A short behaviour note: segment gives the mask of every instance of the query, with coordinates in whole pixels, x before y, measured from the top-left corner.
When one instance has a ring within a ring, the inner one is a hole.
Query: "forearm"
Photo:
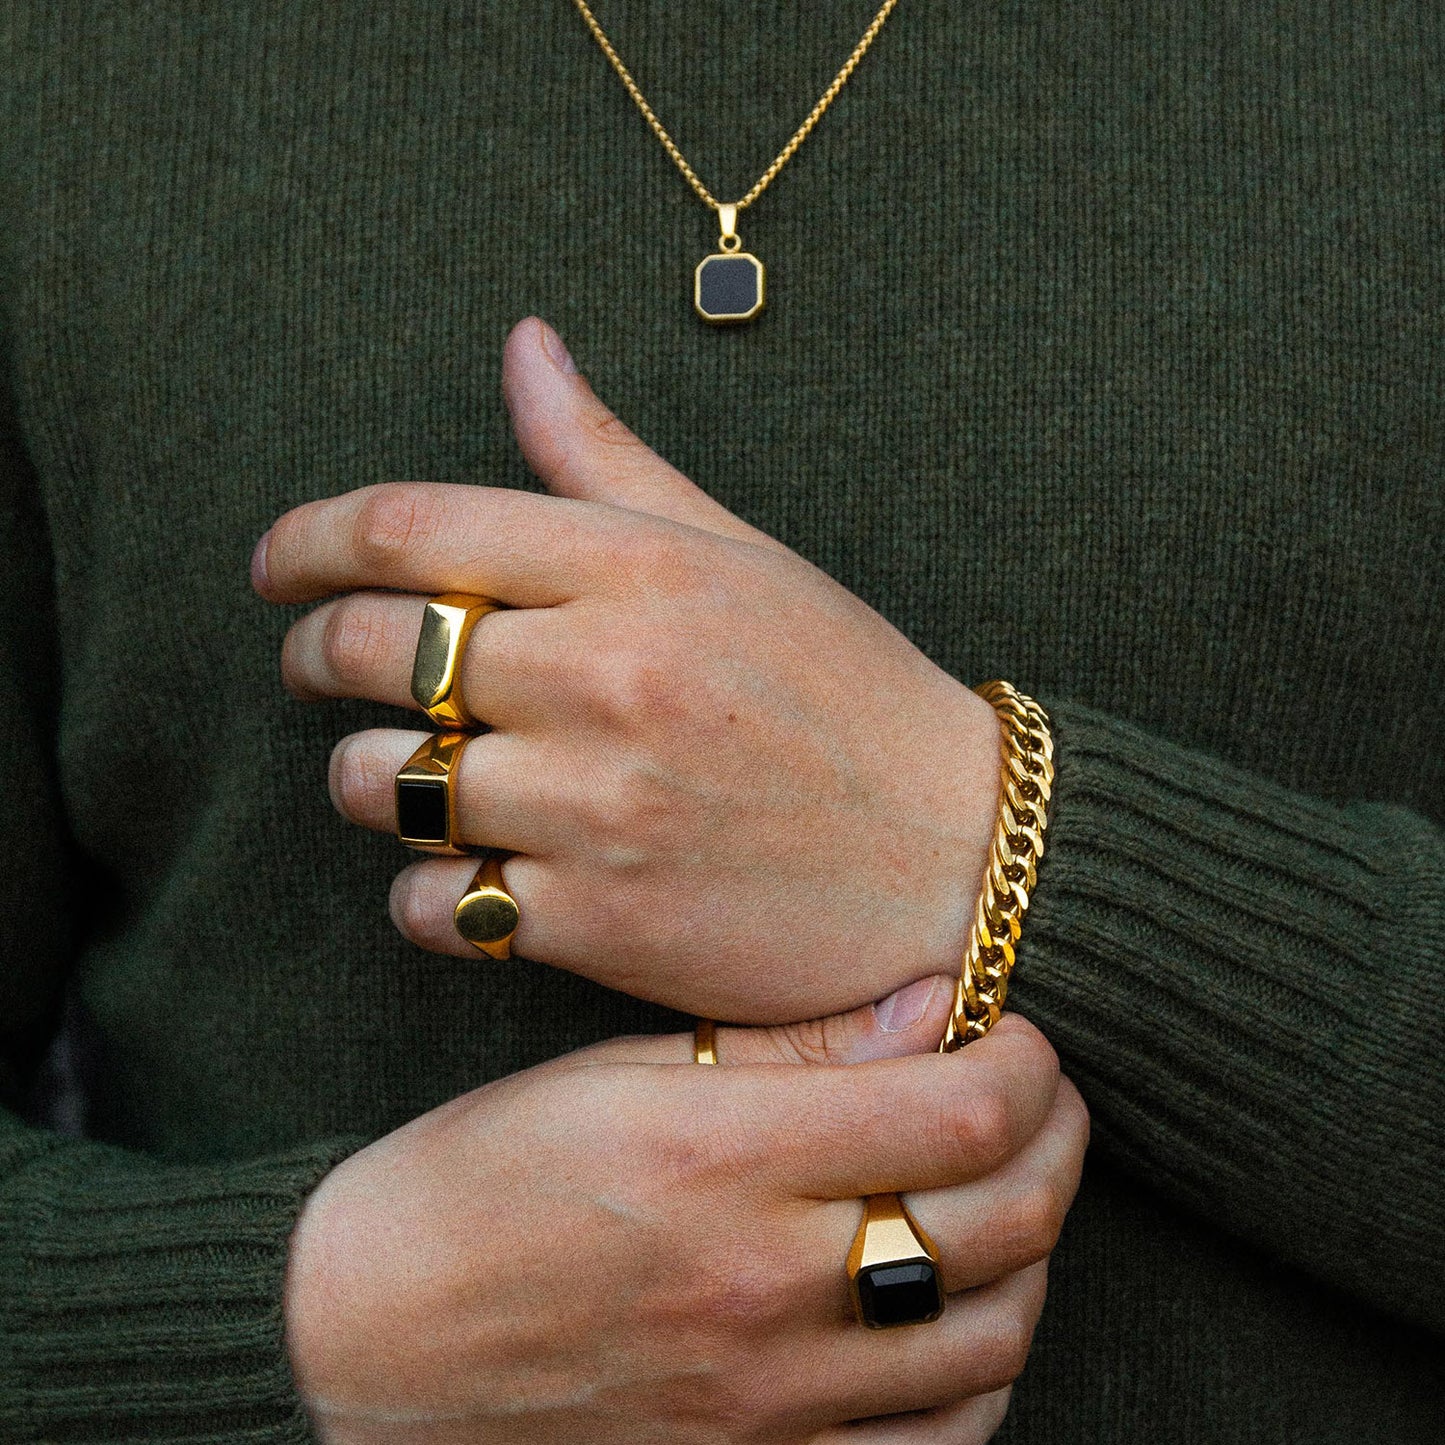
[[[1445,1089],[1439,1065],[1445,1010],[1445,841],[1439,829],[1407,809],[1375,804],[1332,807],[1085,709],[1058,703],[1052,706],[1059,774],[1049,842],[1009,1001],[1046,1031],[1092,1107],[1096,1142],[1147,1182],[1270,1251],[1392,1313],[1444,1328],[1445,1200],[1438,1186],[1445,1157]]]
[[[0,1134],[0,1439],[110,1441],[119,1438],[263,1442],[268,1445],[312,1439],[292,1384],[283,1341],[280,1305],[289,1234],[307,1191],[331,1166],[363,1141],[333,1141],[269,1158],[211,1167],[165,1167],[133,1153],[43,1133],[2,1116]]]

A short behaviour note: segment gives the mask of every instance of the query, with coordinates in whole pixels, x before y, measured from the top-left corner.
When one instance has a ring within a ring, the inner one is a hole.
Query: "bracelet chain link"
[[[1005,681],[993,681],[974,690],[994,707],[1000,723],[1001,788],[998,820],[955,995],[953,1012],[939,1051],[950,1052],[985,1034],[1001,1015],[1015,958],[1015,951],[1043,852],[1054,773],[1052,737],[1048,717],[1041,706]]]

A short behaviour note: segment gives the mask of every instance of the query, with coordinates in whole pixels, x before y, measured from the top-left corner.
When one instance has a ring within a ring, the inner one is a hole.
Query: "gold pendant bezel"
[[[702,258],[695,269],[694,288],[694,306],[699,316],[712,325],[729,325],[745,323],[756,317],[764,308],[766,297],[766,268],[759,258],[752,253],[739,250],[720,250]],[[718,260],[734,261],[739,260],[751,262],[754,266],[757,278],[757,300],[753,307],[745,313],[711,313],[705,310],[702,303],[702,272],[709,263]]]

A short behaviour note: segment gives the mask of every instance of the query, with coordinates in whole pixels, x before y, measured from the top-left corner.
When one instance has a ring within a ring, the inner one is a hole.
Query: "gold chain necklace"
[[[749,321],[763,309],[765,294],[764,264],[754,255],[743,251],[736,229],[737,214],[757,200],[811,132],[873,42],[898,0],[885,0],[841,69],[778,155],[740,201],[726,203],[718,201],[702,183],[655,114],[585,1],[573,0],[584,21],[646,121],[696,195],[719,216],[719,252],[705,257],[696,268],[694,278],[694,305],[705,321],[722,323]]]

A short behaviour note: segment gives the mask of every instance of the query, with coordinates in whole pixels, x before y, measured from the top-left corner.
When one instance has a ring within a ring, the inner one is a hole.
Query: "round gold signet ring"
[[[481,724],[468,712],[460,691],[461,660],[471,631],[482,617],[499,609],[499,604],[476,596],[452,593],[433,597],[427,604],[420,629],[413,667],[411,693],[417,703],[440,728],[475,728]]]
[[[940,1317],[945,1305],[937,1247],[914,1219],[897,1192],[865,1197],[863,1217],[845,1265],[856,1316],[863,1325],[876,1329],[929,1322]]]
[[[478,949],[495,959],[504,960],[511,957],[511,941],[519,924],[520,912],[516,899],[506,890],[502,879],[500,861],[495,855],[488,855],[453,912],[458,933]]]
[[[471,851],[460,840],[454,781],[462,751],[474,734],[459,732],[445,732],[429,736],[395,775],[395,797],[398,837],[409,847],[432,853],[458,855]]]

